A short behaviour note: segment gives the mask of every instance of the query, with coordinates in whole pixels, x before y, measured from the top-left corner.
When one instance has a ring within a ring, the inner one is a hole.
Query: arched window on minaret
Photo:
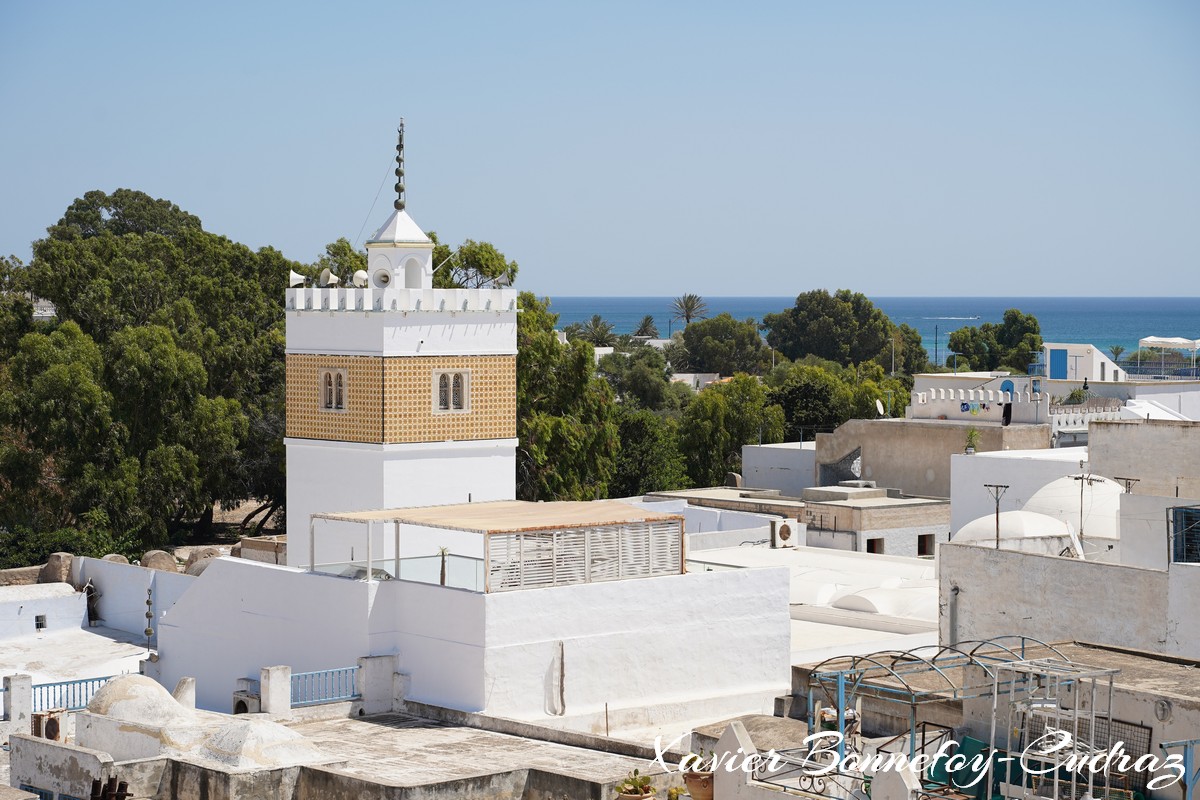
[[[342,373],[338,372],[335,377],[335,397],[334,408],[340,410],[345,409],[344,396],[344,379]]]
[[[324,372],[324,398],[323,407],[327,409],[334,409],[334,399],[333,376],[332,372]]]
[[[455,410],[464,410],[464,385],[462,373],[455,373],[453,377],[453,396],[452,403]]]
[[[450,403],[450,380],[448,374],[442,373],[439,377],[438,400],[438,408],[441,410],[449,410],[451,406]]]

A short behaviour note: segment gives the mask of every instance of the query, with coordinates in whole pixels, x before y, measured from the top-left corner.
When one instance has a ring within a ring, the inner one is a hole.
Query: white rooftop
[[[368,240],[366,244],[433,244],[425,233],[405,211],[399,210],[393,212],[384,225],[374,232]]]
[[[998,459],[1026,459],[1046,461],[1077,462],[1087,459],[1087,447],[1033,449],[1029,450],[1007,450],[978,452],[971,457],[975,458]]]
[[[139,672],[139,661],[147,656],[145,638],[102,627],[90,629],[73,629],[44,632],[40,634],[5,640],[0,648],[0,675],[21,673],[30,675],[37,684]]]
[[[28,601],[40,599],[69,596],[76,594],[76,590],[68,583],[53,583],[4,586],[0,586],[0,603],[19,601]]]

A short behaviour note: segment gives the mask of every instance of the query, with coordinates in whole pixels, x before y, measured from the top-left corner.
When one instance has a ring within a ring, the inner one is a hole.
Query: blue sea
[[[1015,308],[1037,317],[1045,342],[1089,343],[1106,351],[1117,344],[1132,352],[1140,339],[1149,336],[1200,338],[1200,298],[1170,297],[1153,298],[953,297],[871,297],[872,301],[897,324],[906,323],[921,332],[924,345],[933,358],[936,333],[939,353],[946,353],[948,334],[959,327],[1001,322],[1006,309]],[[596,313],[613,325],[617,333],[631,333],[646,314],[652,314],[663,338],[682,324],[671,320],[672,297],[552,297],[551,311],[560,314],[559,327],[588,320]],[[766,314],[776,313],[794,304],[794,297],[705,297],[710,317],[726,311],[738,319],[752,318],[760,322]]]

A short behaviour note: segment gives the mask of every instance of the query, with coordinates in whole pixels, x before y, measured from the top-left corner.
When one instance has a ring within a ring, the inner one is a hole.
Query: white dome
[[[999,516],[1001,540],[1007,540],[1040,537],[1068,537],[1073,531],[1073,527],[1067,522],[1052,516],[1027,510],[1001,512]],[[990,514],[968,522],[953,537],[953,542],[994,541],[996,534],[996,514]]]
[[[1073,530],[1079,528],[1081,505],[1081,478],[1086,478],[1082,483],[1083,533],[1085,537],[1118,538],[1119,500],[1123,487],[1114,481],[1100,476],[1073,475],[1056,479],[1033,494],[1024,506],[1024,510],[1050,516],[1070,524]]]

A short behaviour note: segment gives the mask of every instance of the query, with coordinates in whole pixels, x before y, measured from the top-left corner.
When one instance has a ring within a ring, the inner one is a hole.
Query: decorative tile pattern
[[[516,437],[516,356],[494,356],[393,357],[385,359],[385,396],[384,432],[386,442],[420,442],[508,438]],[[435,412],[436,375],[442,371],[469,371],[467,411]]]
[[[510,438],[516,437],[516,356],[417,356],[387,357],[290,354],[286,356],[287,390],[287,433],[288,437],[356,442],[393,443]],[[470,371],[468,412],[434,412],[435,374],[450,370]],[[320,410],[319,375],[322,369],[347,369],[346,410],[341,412]]]
[[[382,441],[383,422],[381,409],[383,368],[380,357],[289,354],[286,358],[286,431],[288,437],[378,443]],[[346,407],[344,411],[322,410],[321,402],[320,372],[331,369],[346,370]]]

